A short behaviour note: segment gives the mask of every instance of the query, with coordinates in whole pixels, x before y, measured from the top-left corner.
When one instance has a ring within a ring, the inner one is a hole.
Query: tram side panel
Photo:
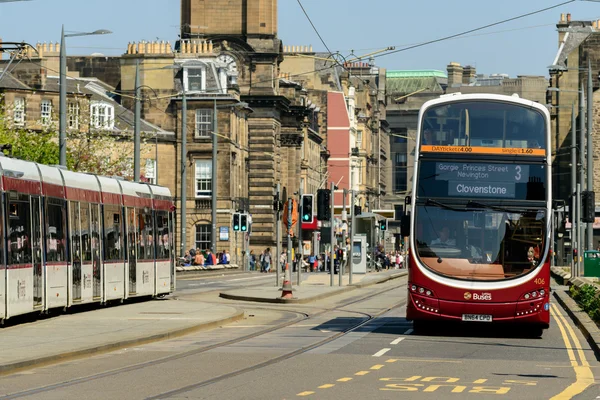
[[[152,211],[148,209],[135,208],[135,215],[136,220],[135,229],[136,240],[135,244],[136,248],[135,254],[136,258],[135,262],[136,286],[135,291],[137,296],[155,295],[155,258],[153,232],[153,224]],[[129,273],[133,273],[132,269]]]
[[[104,288],[105,292],[104,296],[105,300],[125,299],[126,273],[124,227],[122,215],[122,207],[118,205],[105,204],[103,207],[103,227],[104,233],[103,237],[104,261]]]
[[[66,201],[62,199],[46,197],[45,202],[45,262],[45,308],[59,307],[67,305],[68,284],[69,280],[68,276],[67,247],[66,249],[67,237]]]

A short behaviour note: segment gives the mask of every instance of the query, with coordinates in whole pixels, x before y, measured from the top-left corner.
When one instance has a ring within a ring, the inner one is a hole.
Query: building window
[[[207,160],[196,160],[195,165],[196,198],[210,196],[212,193],[212,162]]]
[[[194,68],[190,67],[184,69],[184,90],[187,92],[200,92],[204,91],[206,86],[206,82],[205,69],[199,66]]]
[[[211,224],[196,224],[196,248],[203,250],[207,250],[211,248]]]
[[[157,184],[156,177],[156,160],[152,159],[146,159],[145,176],[146,179],[148,183],[156,185]]]
[[[393,168],[393,188],[394,192],[405,192],[407,189],[407,155],[400,153],[396,153],[394,157]]]
[[[14,103],[13,120],[15,125],[22,126],[25,124],[25,99],[22,97],[17,97],[14,99]]]
[[[357,130],[356,137],[356,147],[360,149],[362,146],[362,141],[363,131],[361,130]]]
[[[99,129],[114,129],[114,108],[112,105],[101,102],[92,102],[90,111],[91,119],[91,127]]]
[[[75,102],[72,102],[68,103],[68,127],[71,129],[78,129],[79,127],[79,120],[80,112],[79,103]]]
[[[196,109],[195,132],[195,138],[209,138],[212,132],[213,116],[213,111],[209,109]]]
[[[357,160],[356,164],[357,168],[357,182],[358,184],[362,184],[363,182],[363,160]]]
[[[52,104],[50,100],[42,100],[41,105],[41,123],[46,126],[50,124],[51,123],[52,115]]]

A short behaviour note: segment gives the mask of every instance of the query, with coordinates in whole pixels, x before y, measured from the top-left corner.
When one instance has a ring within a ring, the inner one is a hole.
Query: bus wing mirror
[[[402,237],[406,237],[410,235],[410,212],[407,213],[401,217],[401,235]]]

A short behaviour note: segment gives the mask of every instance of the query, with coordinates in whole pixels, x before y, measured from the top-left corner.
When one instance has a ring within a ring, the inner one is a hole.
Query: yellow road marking
[[[369,373],[371,372],[369,371],[360,371],[354,374],[357,376],[363,376],[368,374]]]
[[[389,359],[385,362],[389,363],[393,363],[398,361],[398,359]]]
[[[347,382],[353,379],[354,378],[348,377],[344,377],[346,378],[341,378],[336,381],[340,382]]]
[[[554,318],[560,331],[563,338],[572,367],[578,366],[577,360],[573,351],[571,345],[569,338],[561,322],[557,316],[554,309],[554,305],[551,305],[550,312]]]
[[[573,340],[575,346],[577,350],[582,366],[589,366],[578,338],[568,322],[566,320],[564,316],[557,307],[554,303],[553,305],[557,314],[570,334]]]
[[[463,363],[463,361],[454,360],[442,359],[428,359],[408,358],[398,358],[400,359],[395,359],[395,361],[404,361],[417,362],[438,363],[455,363],[460,364],[458,363]]]
[[[306,391],[304,392],[298,393],[297,396],[308,396],[313,394],[316,392],[310,391]]]
[[[335,386],[335,384],[325,384],[318,387],[320,389],[327,389]]]
[[[488,379],[478,379],[473,382],[475,384],[481,384],[485,383]]]
[[[384,367],[384,365],[378,364],[380,365],[375,365],[370,368],[372,370],[378,370]]]
[[[551,313],[557,323],[563,337],[569,356],[574,364],[573,367],[576,377],[576,381],[563,390],[562,392],[551,398],[551,400],[555,400],[570,399],[581,393],[587,388],[595,383],[594,376],[582,350],[580,342],[571,327],[562,314],[558,307],[553,304],[551,306]],[[581,367],[577,362],[574,352],[571,349],[569,338],[562,325],[564,324],[571,337],[575,346],[578,350],[578,354],[581,362]]]

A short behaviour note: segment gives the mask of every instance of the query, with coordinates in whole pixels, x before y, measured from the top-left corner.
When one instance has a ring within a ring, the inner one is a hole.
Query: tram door
[[[40,196],[31,196],[31,203],[32,229],[31,244],[33,251],[33,295],[34,307],[39,307],[43,306],[44,292],[44,280],[42,252],[42,229],[41,206]]]
[[[99,300],[102,295],[102,270],[100,256],[102,250],[100,247],[101,242],[100,239],[100,220],[99,205],[93,204],[91,206],[91,245],[93,269],[93,296],[94,300]]]
[[[72,297],[73,301],[81,301],[82,281],[81,256],[81,235],[79,206],[79,202],[71,201],[70,204],[70,234],[71,238],[70,243],[70,249],[72,269]]]
[[[136,213],[134,208],[126,208],[127,222],[127,229],[128,251],[129,275],[129,294],[136,294],[137,290],[137,241],[138,239],[136,234],[137,228],[137,222]]]

